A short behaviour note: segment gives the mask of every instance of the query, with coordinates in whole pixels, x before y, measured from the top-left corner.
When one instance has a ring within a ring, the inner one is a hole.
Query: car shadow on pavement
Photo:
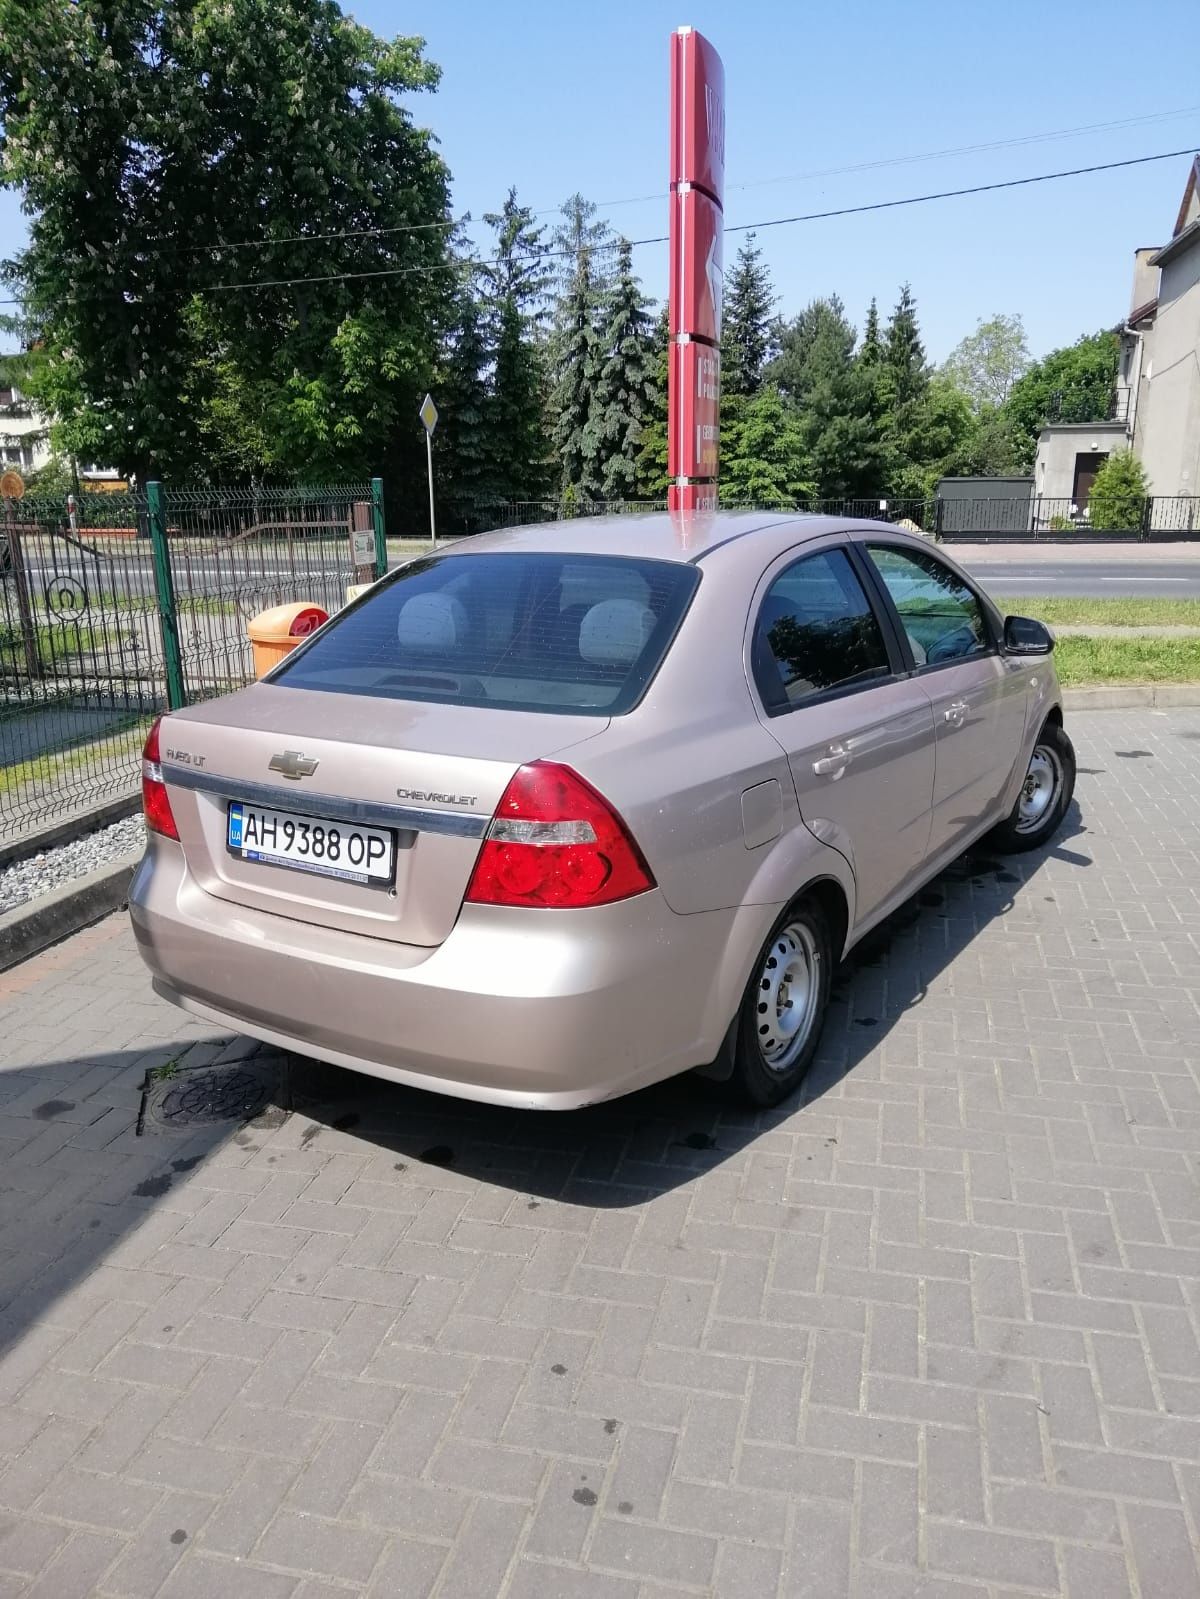
[[[66,1307],[84,1284],[98,1297],[127,1278],[126,1268],[155,1268],[154,1257],[165,1239],[208,1195],[184,1192],[187,1177],[225,1143],[232,1129],[227,1121],[211,1120],[190,1124],[165,1137],[143,1137],[138,1131],[146,1072],[174,1055],[183,1061],[192,1047],[216,1053],[213,1045],[191,1041],[181,1050],[102,1050],[86,1058],[0,1068],[0,1357],[13,1348],[31,1325],[46,1320],[51,1328],[71,1326],[87,1309]],[[12,1378],[0,1372],[0,1402]],[[108,1271],[107,1283],[95,1274]]]
[[[993,856],[980,844],[960,857],[869,934],[853,950],[834,978],[831,1007],[820,1051],[801,1093],[806,1106],[835,1089],[886,1037],[900,1017],[922,1005],[930,986],[970,945],[989,923],[1016,910],[1021,890],[1028,887],[1045,861],[1051,858],[1081,869],[1092,866],[1091,856],[1068,843],[1087,833],[1077,802],[1072,802],[1052,845],[1023,855]]]
[[[722,1164],[835,1088],[882,1041],[898,1017],[920,1005],[929,986],[993,918],[1011,913],[1020,891],[1049,855],[1085,868],[1091,860],[1065,842],[1084,831],[1074,804],[1052,849],[1001,860],[977,850],[961,858],[869,935],[840,968],[822,1046],[803,1091],[773,1110],[753,1111],[734,1105],[718,1086],[689,1074],[616,1100],[570,1113],[504,1109],[405,1088],[311,1061],[290,1060],[290,1108],[305,1126],[297,1133],[301,1147],[325,1146],[337,1135],[368,1141],[396,1156],[396,1169],[419,1181],[419,1169],[431,1167],[527,1195],[529,1199],[613,1209],[645,1203]]]
[[[1049,850],[1001,862],[977,851],[963,857],[863,941],[839,970],[822,1046],[802,1092],[771,1111],[739,1108],[715,1085],[689,1075],[586,1110],[560,1114],[504,1109],[418,1091],[239,1040],[190,1039],[182,1051],[118,1051],[3,1070],[0,1114],[0,1356],[34,1323],[75,1327],[78,1295],[136,1294],[144,1271],[158,1284],[175,1273],[178,1246],[220,1247],[221,1211],[234,1167],[318,1174],[337,1156],[357,1156],[373,1181],[433,1190],[467,1186],[494,1193],[497,1218],[557,1205],[617,1209],[645,1204],[729,1163],[756,1144],[766,1155],[789,1155],[809,1107],[833,1091],[868,1057],[989,922],[1013,912],[1047,856],[1084,869],[1091,859],[1070,843],[1084,831],[1074,807],[1058,840]],[[771,1144],[770,1133],[786,1126],[789,1144]],[[742,1181],[734,1164],[729,1199]]]

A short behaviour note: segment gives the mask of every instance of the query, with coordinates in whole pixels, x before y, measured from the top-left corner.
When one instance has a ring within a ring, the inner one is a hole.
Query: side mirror
[[[1053,633],[1045,624],[1035,619],[1009,615],[1004,622],[1004,651],[1013,655],[1034,656],[1048,655],[1053,651],[1055,642]]]

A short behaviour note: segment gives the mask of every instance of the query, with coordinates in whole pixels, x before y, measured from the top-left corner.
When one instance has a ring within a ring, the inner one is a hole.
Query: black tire
[[[1035,850],[1045,845],[1058,829],[1072,801],[1076,778],[1076,756],[1071,740],[1061,726],[1047,722],[1039,735],[1031,756],[1029,771],[1009,818],[988,835],[987,844],[997,852],[1018,853]]]
[[[756,960],[735,1026],[733,1071],[728,1086],[738,1099],[761,1108],[776,1105],[797,1090],[803,1081],[817,1050],[828,1004],[834,960],[829,924],[820,906],[813,899],[801,899],[781,916]],[[796,1028],[789,1040],[788,1028]]]

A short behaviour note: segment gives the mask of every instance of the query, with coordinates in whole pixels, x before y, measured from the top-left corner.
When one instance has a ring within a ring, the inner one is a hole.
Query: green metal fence
[[[0,852],[73,814],[87,812],[137,790],[144,733],[156,713],[241,686],[254,676],[246,625],[257,612],[276,604],[308,599],[332,612],[343,603],[347,584],[380,575],[388,564],[381,482],[242,490],[182,489],[151,482],[142,493],[81,494],[71,502],[30,497],[0,504]]]

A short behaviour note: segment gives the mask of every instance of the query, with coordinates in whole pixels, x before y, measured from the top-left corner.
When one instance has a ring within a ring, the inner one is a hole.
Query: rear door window
[[[890,676],[891,666],[882,630],[859,579],[842,549],[831,549],[802,559],[785,569],[771,585],[761,604],[752,644],[752,662],[756,681],[766,709],[773,713],[788,710],[817,695],[849,690]]]
[[[270,680],[287,686],[380,697],[575,714],[620,715],[640,699],[669,648],[700,578],[696,568],[668,562],[601,556],[511,552],[430,557],[407,566],[333,620],[319,635],[288,657]]]

